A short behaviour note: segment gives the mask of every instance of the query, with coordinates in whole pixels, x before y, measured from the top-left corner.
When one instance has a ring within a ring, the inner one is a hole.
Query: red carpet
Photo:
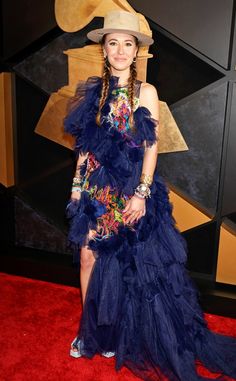
[[[76,333],[77,326],[81,311],[80,292],[74,288],[0,273],[0,314],[1,318],[0,331],[0,381],[122,381],[136,381],[140,379],[132,375],[130,371],[124,368],[117,373],[114,368],[114,359],[107,359],[97,355],[92,360],[86,359],[74,359],[69,356],[69,346]],[[236,336],[236,320],[207,314],[206,318],[211,329],[221,333]],[[203,375],[209,376],[209,372],[199,366],[199,372]]]

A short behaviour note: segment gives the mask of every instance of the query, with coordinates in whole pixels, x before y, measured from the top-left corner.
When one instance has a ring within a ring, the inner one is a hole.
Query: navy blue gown
[[[82,354],[89,358],[104,351],[115,351],[116,369],[126,366],[142,379],[148,381],[186,381],[209,380],[196,373],[196,361],[200,360],[209,370],[223,374],[217,379],[224,380],[224,374],[236,378],[236,339],[214,333],[208,329],[198,302],[197,291],[186,270],[186,251],[185,242],[176,228],[166,187],[156,171],[151,189],[151,198],[146,199],[146,214],[136,223],[126,225],[122,218],[122,212],[128,199],[132,197],[140,179],[144,151],[143,142],[150,146],[156,141],[155,131],[156,121],[152,119],[148,109],[139,105],[139,94],[140,82],[137,80],[134,118],[136,131],[130,130],[128,120],[130,111],[126,87],[118,87],[118,77],[111,76],[108,97],[102,111],[101,126],[97,125],[95,119],[97,113],[101,88],[101,78],[91,77],[84,86],[78,88],[77,100],[65,119],[65,131],[75,136],[75,153],[88,153],[87,159],[80,169],[84,177],[83,190],[80,201],[69,201],[67,208],[67,214],[70,224],[68,238],[74,249],[74,259],[79,262],[80,248],[86,245],[92,250],[96,259],[89,283],[78,333],[83,344],[81,348]],[[95,233],[92,239],[88,239],[88,233],[92,229]]]

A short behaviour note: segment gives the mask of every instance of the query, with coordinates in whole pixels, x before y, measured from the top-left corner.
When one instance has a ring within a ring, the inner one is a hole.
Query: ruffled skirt
[[[196,361],[200,361],[210,370],[236,378],[236,339],[213,333],[208,329],[198,302],[197,291],[186,270],[186,251],[185,242],[176,228],[172,215],[167,190],[161,180],[156,176],[152,191],[152,198],[147,200],[147,213],[136,225],[134,230],[120,224],[118,232],[107,239],[89,241],[88,246],[94,252],[96,259],[89,284],[78,334],[83,343],[82,354],[90,358],[105,351],[115,352],[117,369],[126,366],[142,379],[148,381],[186,381],[209,380],[196,373]],[[85,213],[87,205],[84,198],[80,203],[69,203],[68,214],[71,220],[71,226],[69,237],[74,246],[79,260],[79,250],[89,229],[96,226],[96,217]],[[218,380],[225,379],[223,375]]]

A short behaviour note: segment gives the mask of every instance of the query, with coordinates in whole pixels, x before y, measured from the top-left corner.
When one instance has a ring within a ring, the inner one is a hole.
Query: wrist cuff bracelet
[[[151,192],[149,186],[146,184],[140,183],[142,184],[139,184],[135,190],[135,195],[137,195],[139,197],[144,199],[145,198],[151,197]]]

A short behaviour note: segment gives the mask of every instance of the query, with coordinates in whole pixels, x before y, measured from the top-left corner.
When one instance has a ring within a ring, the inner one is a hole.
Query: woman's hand
[[[77,191],[73,191],[75,192],[71,192],[71,198],[72,202],[74,200],[80,200],[81,198],[81,192]]]
[[[135,195],[127,202],[125,209],[123,211],[123,215],[124,223],[127,224],[131,223],[136,222],[142,217],[146,214],[146,203],[145,199],[142,199]]]

